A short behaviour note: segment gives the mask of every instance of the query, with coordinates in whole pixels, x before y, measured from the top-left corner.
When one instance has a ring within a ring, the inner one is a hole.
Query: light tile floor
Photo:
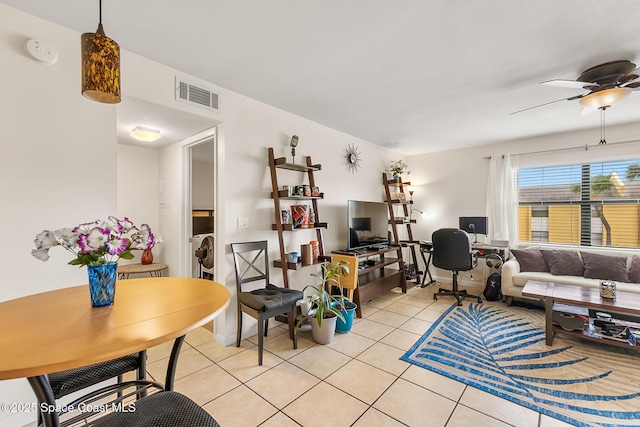
[[[404,295],[398,288],[364,305],[362,319],[355,318],[351,333],[337,335],[330,345],[318,345],[313,342],[309,330],[299,330],[298,349],[294,350],[284,324],[271,329],[266,339],[263,366],[257,366],[257,336],[247,337],[239,349],[234,346],[225,347],[211,340],[211,331],[201,328],[188,334],[179,359],[175,385],[176,390],[187,395],[206,410],[224,427],[350,426],[361,427],[392,426],[475,426],[562,427],[568,424],[405,362],[399,359],[454,301],[452,296],[433,301],[437,284],[426,288],[412,287]],[[171,343],[148,350],[148,374],[163,383]]]

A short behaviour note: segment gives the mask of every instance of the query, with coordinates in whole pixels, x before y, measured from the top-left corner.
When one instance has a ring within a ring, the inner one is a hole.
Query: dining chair
[[[53,395],[56,400],[68,395],[108,380],[113,378],[117,378],[117,383],[122,384],[124,374],[129,372],[136,371],[136,379],[141,381],[146,380],[146,350],[141,352],[132,354],[115,359],[82,367],[48,374],[48,379]],[[144,397],[146,391],[142,390],[136,394],[138,398]],[[42,414],[38,410],[38,426],[42,421]],[[121,396],[120,390],[117,395]]]
[[[237,243],[230,243],[234,260],[236,278],[237,298],[237,334],[236,347],[240,346],[242,338],[242,313],[246,313],[257,320],[258,328],[258,364],[263,365],[263,349],[264,339],[268,331],[268,320],[273,317],[286,314],[289,328],[289,335],[293,342],[293,348],[297,349],[297,337],[294,330],[297,310],[297,302],[303,298],[303,292],[287,288],[278,287],[270,283],[269,276],[269,265],[267,241],[260,241]],[[264,287],[249,289],[249,283],[258,282]]]
[[[438,296],[450,295],[455,297],[457,301],[457,305],[461,306],[465,297],[477,298],[478,303],[482,303],[482,298],[477,295],[472,295],[458,288],[458,273],[461,271],[467,271],[471,270],[477,266],[477,258],[473,252],[471,242],[468,234],[464,230],[453,228],[443,228],[435,231],[432,235],[432,253],[433,251],[432,263],[435,267],[451,271],[453,275],[451,290],[440,288],[433,296],[434,300],[437,300]]]
[[[346,262],[349,269],[349,272],[347,276],[340,276],[340,285],[346,292],[346,297],[352,301],[354,297],[354,291],[356,290],[358,283],[358,257],[348,255],[332,254],[332,261],[336,261],[338,262],[342,261]],[[359,305],[359,301],[355,303]]]

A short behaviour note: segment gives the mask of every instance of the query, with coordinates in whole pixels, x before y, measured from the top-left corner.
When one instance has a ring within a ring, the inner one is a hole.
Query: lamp
[[[293,135],[290,144],[291,147],[292,163],[295,163],[295,149],[297,146],[299,141],[299,137],[297,135]]]
[[[430,215],[429,212],[423,211],[420,210],[415,208],[411,208],[409,215],[409,220],[411,223],[412,212],[415,211],[419,212],[421,215],[422,219],[426,220]]]
[[[591,93],[579,99],[579,102],[582,106],[597,109],[603,109],[609,107],[623,99],[631,93],[632,89],[627,87],[615,87],[617,88],[605,89]]]
[[[136,126],[129,135],[138,140],[146,142],[152,142],[162,137],[159,130],[145,127],[141,126]]]
[[[120,85],[120,51],[119,46],[116,42],[105,35],[101,20],[101,0],[99,0],[99,24],[95,33],[84,33],[81,37],[82,65],[82,94],[89,99],[103,103],[114,104],[121,102]]]

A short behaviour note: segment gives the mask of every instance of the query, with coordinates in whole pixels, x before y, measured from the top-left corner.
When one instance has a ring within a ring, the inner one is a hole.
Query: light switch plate
[[[244,218],[238,217],[237,220],[237,229],[248,229],[248,218]]]

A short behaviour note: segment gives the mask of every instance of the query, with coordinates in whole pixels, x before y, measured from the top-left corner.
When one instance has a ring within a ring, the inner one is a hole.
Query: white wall
[[[60,248],[53,248],[50,261],[42,263],[30,255],[35,235],[46,228],[51,229],[74,226],[84,222],[116,214],[116,106],[96,103],[83,97],[80,92],[80,77],[79,34],[0,5],[0,56],[2,63],[0,118],[0,231],[4,244],[0,246],[1,273],[0,278],[0,301],[49,290],[87,283],[86,270],[66,264],[73,256]],[[28,58],[24,52],[24,43],[31,38],[37,38],[52,44],[58,52],[59,59],[56,65],[43,65]],[[0,382],[0,400],[7,402],[29,402],[35,399],[25,379]],[[35,420],[35,414],[0,413],[0,426],[22,425]],[[34,306],[32,315],[38,317],[38,308]]]

